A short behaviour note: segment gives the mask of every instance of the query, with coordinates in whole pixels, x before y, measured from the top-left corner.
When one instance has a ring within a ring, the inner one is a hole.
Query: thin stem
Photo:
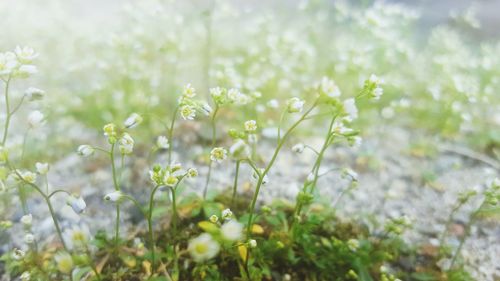
[[[27,141],[28,134],[30,129],[28,128],[25,132],[23,136],[23,140],[21,153],[21,157],[20,161],[22,162],[24,158],[26,145]]]
[[[240,168],[241,160],[237,160],[239,161],[236,161],[236,168],[234,182],[233,186],[233,190],[231,204],[233,207],[234,209],[234,203],[237,191],[238,182],[239,172]]]
[[[9,89],[11,77],[9,74],[9,78],[5,81],[5,96],[6,112],[6,116],[4,128],[3,136],[1,144],[2,146],[6,146],[5,145],[7,138],[10,122],[11,116],[9,98]]]
[[[471,228],[471,227],[475,222],[478,216],[478,215],[482,210],[482,209],[486,204],[486,200],[484,200],[481,204],[479,208],[474,212],[473,212],[467,225],[465,233],[460,240],[460,243],[451,261],[449,269],[453,269],[457,259],[464,245],[466,240],[470,234]]]
[[[118,182],[116,169],[115,162],[114,153],[115,143],[113,143],[109,152],[110,159],[112,168],[112,172],[113,182],[115,190],[119,191],[120,189]],[[119,236],[120,216],[120,206],[117,202],[116,207],[116,212],[115,233],[115,246],[118,247],[119,240]]]
[[[317,105],[317,101],[315,101],[311,108],[304,113],[299,120],[296,121],[288,130],[280,141],[270,161],[267,166],[264,170],[260,175],[257,183],[256,190],[252,199],[247,225],[247,239],[251,238],[250,237],[252,226],[252,222],[256,204],[257,199],[264,179],[267,174],[272,167],[277,158],[280,151],[288,137],[291,133],[308,115]]]
[[[170,164],[172,160],[172,156],[173,140],[173,133],[176,119],[179,108],[179,106],[177,105],[174,111],[171,122],[168,132],[168,139],[169,143],[168,154],[168,163]]]
[[[120,216],[120,208],[118,202],[116,205],[116,215],[115,232],[115,245],[118,246],[119,240],[119,234]]]
[[[154,197],[156,192],[160,186],[159,185],[154,187],[150,195],[149,203],[148,216],[147,218],[148,222],[148,228],[149,234],[150,246],[152,254],[152,273],[156,272],[155,271],[156,266],[155,259],[155,247],[154,234],[152,226],[152,216],[154,205]]]
[[[98,271],[92,259],[91,253],[87,244],[85,248],[86,252],[87,256],[88,256],[90,261],[89,260],[89,265],[96,276],[96,277],[99,281],[102,280],[101,276]]]
[[[67,193],[65,194],[70,195],[72,194],[65,190],[56,190],[54,191],[47,196],[49,198],[50,198],[56,194],[59,193]]]
[[[210,123],[211,123],[212,133],[212,141],[211,146],[212,150],[215,147],[216,143],[216,117],[219,110],[219,107],[216,103],[215,108],[215,109],[212,115]],[[204,188],[203,195],[204,200],[206,197],[211,176],[213,161],[210,159],[208,171]]]

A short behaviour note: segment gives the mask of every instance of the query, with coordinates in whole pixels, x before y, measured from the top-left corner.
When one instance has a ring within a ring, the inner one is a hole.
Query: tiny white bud
[[[143,119],[140,115],[136,113],[132,113],[125,121],[124,124],[126,128],[133,128],[142,123]]]
[[[43,163],[37,162],[35,165],[37,172],[41,175],[46,175],[48,172],[50,168],[49,164],[47,163]]]
[[[20,220],[22,224],[26,227],[28,227],[28,228],[32,226],[32,214],[30,214],[22,216]]]
[[[77,150],[78,155],[85,157],[91,156],[95,151],[95,150],[92,146],[88,145],[80,145]]]

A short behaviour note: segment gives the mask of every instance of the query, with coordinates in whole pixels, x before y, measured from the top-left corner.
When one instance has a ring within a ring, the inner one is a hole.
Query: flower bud
[[[29,101],[42,100],[45,95],[45,91],[42,90],[37,88],[31,87],[25,91],[25,94]]]
[[[29,229],[32,225],[32,215],[30,214],[26,215],[25,215],[21,217],[20,221],[23,225],[24,227]]]
[[[80,145],[77,150],[78,155],[85,157],[88,157],[92,155],[95,151],[95,150],[92,146],[88,145]]]
[[[119,203],[124,197],[125,195],[120,191],[113,191],[115,192],[108,193],[108,194],[104,196],[104,200],[107,201],[111,202],[115,202]]]
[[[34,129],[39,127],[43,124],[44,120],[44,115],[39,111],[32,111],[28,116],[28,124],[31,129]]]
[[[127,128],[133,128],[137,126],[141,123],[142,123],[143,119],[140,115],[136,113],[133,113],[125,120],[124,125]]]
[[[287,101],[287,108],[289,113],[297,113],[302,112],[304,105],[305,102],[296,97],[292,98]]]
[[[253,239],[250,239],[248,242],[249,249],[250,248],[256,248],[257,246],[257,241]]]
[[[72,208],[75,213],[80,214],[86,209],[86,203],[82,197],[77,195],[72,195],[67,198],[67,204]]]
[[[47,163],[43,163],[37,162],[35,165],[37,172],[41,175],[46,175],[48,172],[50,168],[49,164]]]
[[[156,145],[159,149],[168,149],[170,146],[168,139],[166,136],[160,136],[157,138]]]
[[[299,143],[297,144],[292,147],[292,151],[296,153],[302,153],[304,151],[305,147],[306,146],[302,143]]]

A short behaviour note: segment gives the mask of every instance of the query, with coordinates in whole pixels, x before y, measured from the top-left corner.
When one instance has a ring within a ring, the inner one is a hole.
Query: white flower
[[[224,239],[230,241],[235,241],[240,240],[243,236],[243,224],[240,223],[234,220],[230,220],[222,225],[221,230],[221,234]]]
[[[158,148],[163,149],[168,149],[170,146],[168,139],[166,136],[159,136],[157,139],[156,144]]]
[[[180,111],[181,117],[185,120],[193,120],[196,116],[196,112],[194,107],[189,105],[185,105],[181,107]]]
[[[117,190],[118,191],[111,192],[104,196],[104,200],[106,201],[113,202],[120,202],[124,197],[125,196],[121,191]]]
[[[133,128],[140,124],[143,120],[142,116],[136,113],[132,113],[125,121],[124,124],[126,128]]]
[[[205,103],[201,106],[201,111],[207,116],[209,116],[213,109],[211,108],[209,104]]]
[[[33,129],[38,127],[42,125],[44,120],[44,115],[39,111],[32,111],[28,116],[28,123],[30,127],[31,128]]]
[[[379,77],[374,74],[371,74],[369,78],[369,82],[370,82],[378,86],[378,85],[382,83],[382,81]]]
[[[344,101],[343,106],[345,112],[348,116],[348,121],[351,121],[356,119],[357,117],[358,119],[358,110],[356,106],[355,99],[353,98],[351,98]]]
[[[257,246],[257,241],[253,239],[250,239],[248,242],[249,247],[252,248],[256,248]]]
[[[132,137],[127,133],[126,134],[125,132],[119,140],[119,149],[121,153],[125,155],[127,154],[131,154],[133,151],[134,145],[134,141]]]
[[[249,120],[244,123],[245,130],[248,132],[255,132],[257,129],[257,124],[255,120]]]
[[[72,208],[75,213],[80,214],[86,209],[86,203],[82,197],[77,195],[72,195],[67,198],[67,204]]]
[[[306,182],[313,182],[315,178],[315,174],[313,173],[309,173],[306,180],[308,181]]]
[[[30,244],[34,243],[35,239],[34,235],[32,233],[29,233],[25,234],[24,238],[24,242],[28,244]]]
[[[219,253],[220,247],[219,243],[214,240],[210,234],[204,233],[199,236],[189,241],[188,250],[193,258],[196,262],[200,262],[208,260],[214,257]]]
[[[11,74],[13,70],[17,67],[18,63],[17,59],[15,54],[11,52],[7,52],[5,53],[0,53],[0,76],[9,75]]]
[[[251,153],[251,151],[250,146],[245,143],[242,139],[238,139],[229,149],[229,153],[234,157],[238,159],[246,159],[250,157]]]
[[[230,220],[232,218],[233,214],[231,210],[229,209],[224,209],[222,212],[222,219],[226,220]]]
[[[28,171],[17,171],[19,174],[21,178],[19,179],[32,184],[36,182],[37,176],[35,173]]]
[[[179,181],[179,179],[173,174],[169,172],[167,172],[164,177],[163,182],[166,186],[172,187],[176,186]]]
[[[25,92],[26,97],[31,101],[38,100],[42,99],[44,97],[45,93],[46,92],[38,88],[30,87]]]
[[[16,249],[13,250],[12,256],[15,260],[19,260],[23,259],[26,254],[25,252],[21,250],[16,248]]]
[[[18,61],[24,64],[28,64],[32,62],[38,55],[34,50],[33,48],[28,47],[24,47],[16,46],[15,51],[14,51]]]
[[[27,214],[29,215],[25,215],[21,217],[20,221],[24,226],[28,228],[31,227],[33,218],[32,219],[32,214]]]
[[[322,92],[330,97],[335,98],[340,96],[341,94],[340,90],[334,81],[326,77],[323,77],[321,83],[320,87]]]
[[[297,144],[292,147],[292,151],[296,153],[302,153],[304,151],[305,147],[306,146],[302,143],[299,143]]]
[[[212,215],[213,216],[210,216],[209,220],[211,221],[209,222],[216,223],[217,223],[219,219],[216,215]]]
[[[358,249],[360,245],[359,241],[356,239],[349,239],[347,243],[348,246],[351,251],[356,252]]]
[[[30,281],[31,279],[31,275],[30,273],[26,271],[27,272],[23,272],[20,277],[21,281]]]
[[[291,113],[295,113],[302,112],[304,105],[305,102],[302,100],[296,97],[295,97],[288,100],[287,103],[288,112]]]
[[[37,172],[41,175],[46,175],[48,172],[50,168],[49,164],[47,163],[43,163],[37,162],[35,165]]]
[[[349,168],[344,168],[341,175],[342,178],[346,178],[352,181],[358,181],[358,174],[353,170]]]
[[[225,148],[219,147],[217,147],[211,150],[210,157],[211,161],[219,163],[223,161],[227,158],[227,151]]]
[[[235,104],[238,105],[243,105],[247,104],[250,100],[250,98],[246,95],[242,93],[237,89],[236,89],[233,88],[228,90],[227,96],[229,100],[230,101]]]
[[[21,65],[17,70],[15,73],[16,76],[23,78],[29,77],[30,75],[35,74],[38,72],[37,67],[33,65]]]
[[[59,252],[54,256],[54,260],[56,261],[57,268],[61,273],[65,274],[69,274],[72,272],[74,265],[73,260],[70,254],[66,252]]]
[[[193,178],[198,176],[198,172],[196,168],[189,168],[187,171],[186,175],[188,176],[186,177]]]
[[[345,127],[345,125],[341,122],[335,122],[333,127],[332,130],[334,133],[342,135],[343,134],[349,133],[353,131],[352,129]]]
[[[379,87],[378,87],[374,89],[373,94],[374,99],[378,100],[383,94],[383,89]]]
[[[78,226],[77,227],[76,225],[69,229],[66,229],[63,233],[63,239],[69,249],[73,249],[78,248],[76,249],[86,248],[87,245],[91,237],[90,231],[86,225]]]
[[[195,88],[192,87],[191,84],[187,83],[189,84],[185,85],[183,92],[183,97],[188,98],[194,98],[196,96],[196,92]]]
[[[275,99],[271,99],[273,100],[269,100],[267,103],[267,105],[270,109],[271,108],[275,109],[279,107],[279,102]]]
[[[95,150],[92,146],[88,145],[80,145],[77,150],[78,155],[85,157],[91,156],[95,151]]]

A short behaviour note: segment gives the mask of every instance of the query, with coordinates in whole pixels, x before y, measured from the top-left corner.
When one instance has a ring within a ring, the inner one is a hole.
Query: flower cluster
[[[19,78],[26,78],[33,74],[37,73],[37,67],[32,64],[33,60],[37,58],[38,54],[32,48],[28,47],[23,47],[17,46],[13,52],[0,53],[0,76],[2,79]]]
[[[213,101],[218,107],[230,104],[240,105],[239,106],[248,104],[252,100],[251,97],[243,93],[239,90],[235,88],[228,89],[219,87],[215,87],[210,89],[209,91]]]
[[[197,110],[207,116],[212,112],[212,108],[206,103],[194,99],[197,94],[195,88],[192,87],[191,84],[187,84],[184,88],[183,92],[181,96],[178,101],[179,106],[179,110],[181,117],[185,120],[193,120],[196,116]]]

